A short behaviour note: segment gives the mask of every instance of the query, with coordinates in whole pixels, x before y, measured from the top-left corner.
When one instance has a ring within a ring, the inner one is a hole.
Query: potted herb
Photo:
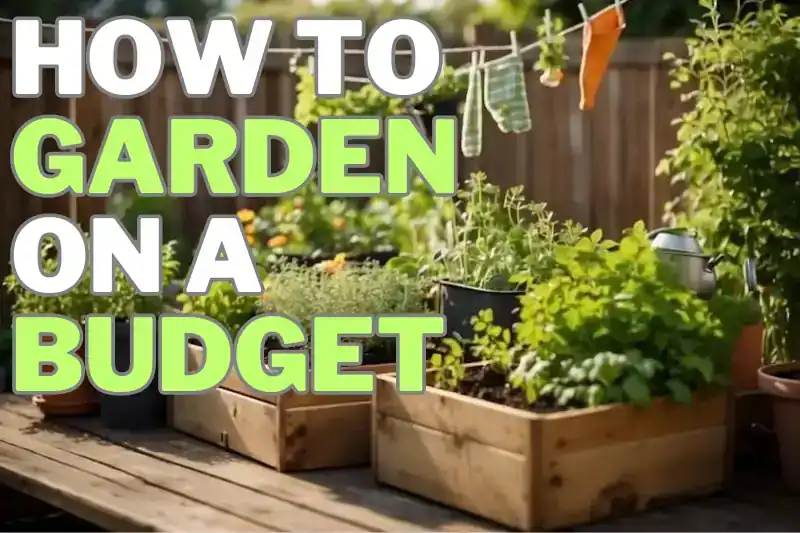
[[[674,204],[684,206],[683,213],[672,213],[679,223],[684,221],[703,230],[709,250],[715,248],[733,258],[757,257],[760,282],[764,285],[760,304],[766,329],[764,361],[780,365],[763,367],[759,373],[759,386],[773,397],[776,428],[785,478],[793,487],[800,487],[800,445],[798,441],[800,408],[797,365],[785,362],[800,358],[800,264],[798,257],[800,226],[800,190],[796,185],[800,169],[800,121],[795,119],[800,115],[800,53],[796,39],[799,17],[789,17],[784,6],[757,1],[731,21],[723,21],[714,2],[702,2],[707,11],[691,39],[688,58],[673,58],[673,86],[682,90],[691,108],[679,119],[678,143],[658,168],[660,172],[680,183],[684,194]]]
[[[518,299],[524,292],[525,280],[541,281],[551,277],[556,266],[554,252],[556,245],[574,243],[583,231],[579,226],[570,222],[558,224],[544,203],[527,203],[522,196],[523,187],[514,187],[505,192],[487,181],[484,173],[473,174],[458,195],[450,225],[449,242],[445,248],[434,253],[421,255],[405,254],[389,261],[388,266],[410,273],[419,274],[439,280],[441,310],[447,318],[449,332],[467,340],[473,333],[470,322],[482,309],[491,309],[497,324],[510,329],[517,317]]]
[[[146,296],[138,294],[122,270],[116,269],[114,294],[103,298],[101,304],[103,308],[95,311],[116,316],[114,332],[114,365],[117,372],[122,373],[129,371],[131,367],[131,329],[130,317],[136,314],[160,314],[164,309],[164,301],[162,296]],[[122,396],[118,395],[100,394],[100,419],[106,426],[114,429],[135,430],[151,429],[164,426],[166,422],[166,399],[159,391],[158,368],[156,368],[154,378],[145,389],[135,394]],[[162,247],[162,291],[176,280],[181,265],[175,258],[175,242],[169,242]]]
[[[568,58],[565,52],[565,37],[562,33],[564,29],[564,23],[560,16],[551,21],[550,11],[546,10],[543,24],[537,27],[537,33],[541,43],[538,59],[533,68],[541,73],[540,82],[547,87],[555,88],[559,86],[564,76]]]
[[[307,331],[311,331],[312,318],[317,315],[331,315],[420,313],[425,311],[424,296],[418,279],[373,263],[348,263],[342,255],[334,259],[312,267],[288,263],[279,264],[269,275],[265,292],[260,306],[262,312],[284,314],[297,320]],[[369,339],[358,339],[364,347],[363,365],[395,363],[395,345],[386,338],[376,337]]]
[[[557,246],[554,256],[559,270],[540,283],[530,280],[522,299],[516,341],[507,329],[496,324],[489,310],[482,312],[474,324],[478,337],[475,351],[484,362],[464,366],[461,344],[448,338],[449,354],[433,357],[428,389],[421,395],[398,395],[394,376],[379,376],[375,400],[374,464],[379,481],[524,531],[554,530],[642,509],[661,497],[711,492],[722,487],[725,471],[727,396],[723,388],[726,351],[731,343],[718,317],[680,282],[675,271],[652,251],[643,224],[639,224],[614,247],[597,232],[569,246]],[[502,498],[486,498],[486,494],[516,495]],[[672,475],[652,477],[655,471]]]
[[[90,274],[87,272],[82,280],[71,291],[59,296],[40,296],[25,289],[13,273],[8,275],[4,281],[4,286],[14,301],[11,311],[21,314],[60,314],[82,323],[85,315],[96,311],[98,298],[91,294]],[[98,406],[97,392],[86,378],[77,388],[69,392],[58,394],[37,395],[33,397],[33,402],[45,416],[85,415],[94,412]],[[59,269],[58,254],[58,247],[53,239],[45,238],[42,243],[40,258],[42,271],[49,274],[55,274]],[[82,346],[74,353],[79,357],[84,357],[84,350]],[[42,365],[45,370],[55,370],[49,365]],[[25,354],[19,354],[15,357],[25,357]]]

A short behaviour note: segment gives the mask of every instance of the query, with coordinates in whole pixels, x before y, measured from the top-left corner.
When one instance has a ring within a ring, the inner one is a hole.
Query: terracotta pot
[[[99,405],[99,398],[97,392],[87,378],[74,390],[63,394],[56,394],[38,395],[33,397],[33,402],[45,416],[73,416],[90,414],[96,411]],[[83,346],[76,351],[77,356],[84,357]],[[53,371],[54,369],[52,365],[42,365],[45,371]]]
[[[742,391],[754,390],[759,388],[759,381],[758,372],[763,363],[763,340],[765,328],[764,323],[745,325],[733,350],[731,375],[732,383],[735,390]]]
[[[783,477],[791,489],[800,491],[800,362],[764,366],[759,371],[759,385],[761,389],[771,395],[773,399],[774,422],[775,430],[778,439]]]

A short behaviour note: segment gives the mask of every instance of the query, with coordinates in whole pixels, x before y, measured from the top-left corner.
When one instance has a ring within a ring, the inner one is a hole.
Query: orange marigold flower
[[[248,224],[254,221],[255,217],[255,212],[250,209],[242,209],[237,212],[238,217],[243,224]]]
[[[255,239],[253,235],[246,235],[247,241],[250,246],[251,244],[251,246],[255,244]]]
[[[337,231],[342,231],[346,226],[346,221],[344,217],[338,216],[333,219],[332,224],[333,228]]]
[[[268,247],[273,248],[280,248],[285,246],[288,242],[288,238],[284,235],[277,235],[268,240],[267,243]]]
[[[254,235],[255,235],[256,231],[255,225],[251,223],[249,224],[244,224],[244,228],[245,234],[249,236]]]

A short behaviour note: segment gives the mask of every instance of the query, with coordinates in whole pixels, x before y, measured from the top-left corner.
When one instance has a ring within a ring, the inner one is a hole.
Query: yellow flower
[[[244,230],[246,235],[251,236],[255,234],[256,230],[254,224],[250,223],[251,224],[245,224],[244,226]]]
[[[255,218],[255,214],[253,210],[249,209],[242,209],[237,212],[238,217],[243,224],[248,224],[252,222]]]
[[[333,219],[332,224],[333,228],[337,231],[342,231],[346,226],[346,221],[344,217],[338,216]]]
[[[287,236],[282,235],[278,235],[272,238],[267,241],[268,247],[273,248],[278,248],[283,247],[287,244],[288,240]]]
[[[331,275],[341,270],[345,267],[346,263],[346,253],[341,253],[336,255],[334,259],[321,262],[318,266],[327,274]]]
[[[253,235],[248,235],[250,234],[246,235],[247,241],[251,246],[255,244],[255,239]]]

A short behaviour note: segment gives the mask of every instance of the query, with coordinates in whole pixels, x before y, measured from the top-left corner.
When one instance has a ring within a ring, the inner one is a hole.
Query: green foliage
[[[401,198],[378,196],[367,199],[330,199],[319,195],[315,180],[293,195],[283,197],[259,210],[258,214],[248,209],[240,210],[238,214],[260,264],[272,263],[283,254],[293,254],[314,256],[344,253],[349,256],[397,250],[401,252],[422,251],[439,248],[445,235],[445,222],[451,205],[447,200],[434,197],[421,179],[415,177],[411,184],[411,194]]]
[[[33,293],[24,288],[13,273],[8,275],[4,281],[4,286],[9,294],[14,298],[13,311],[17,313],[51,313],[63,315],[82,322],[84,316],[91,313],[102,314],[112,314],[118,317],[126,317],[136,313],[160,313],[163,308],[163,300],[161,296],[145,296],[137,293],[125,274],[119,268],[115,272],[115,287],[114,294],[110,296],[96,296],[91,293],[91,272],[88,267],[85,275],[75,288],[60,296],[42,296]],[[168,243],[162,247],[162,288],[172,283],[175,279],[180,266],[174,255],[174,243]],[[48,238],[43,241],[40,254],[43,273],[55,274],[59,268],[58,247],[53,239]]]
[[[599,230],[581,239],[573,246],[559,246],[556,253],[557,273],[548,280],[532,286],[521,299],[520,323],[516,325],[516,339],[512,340],[510,332],[493,324],[491,313],[485,312],[473,322],[479,335],[476,353],[497,371],[507,376],[508,387],[524,392],[526,404],[573,408],[613,403],[630,403],[641,406],[648,406],[654,397],[667,396],[680,403],[690,403],[693,393],[725,382],[734,334],[728,332],[706,304],[682,286],[672,266],[661,260],[650,245],[644,225],[640,221],[618,242],[604,241]]]
[[[549,26],[544,22],[537,27],[537,35],[542,43],[540,47],[539,56],[534,66],[536,70],[543,72],[550,70],[562,70],[566,68],[568,58],[565,52],[565,47],[566,37],[560,34],[565,28],[563,19],[559,17],[553,17]]]
[[[237,294],[232,283],[219,281],[212,283],[208,294],[200,296],[191,296],[184,294],[180,294],[177,299],[182,306],[182,311],[186,313],[199,314],[215,319],[221,324],[233,335],[250,319],[255,316],[259,301],[257,296],[245,296]]]
[[[693,107],[679,119],[678,144],[660,165],[658,171],[684,186],[685,192],[670,208],[670,216],[675,223],[698,228],[708,249],[724,252],[740,262],[746,257],[757,257],[760,280],[770,287],[761,297],[768,332],[768,359],[784,359],[800,353],[800,213],[797,208],[800,197],[797,179],[800,174],[800,123],[797,119],[800,88],[800,18],[788,18],[780,7],[769,7],[757,2],[758,10],[739,16],[731,23],[723,23],[714,2],[703,0],[708,13],[697,25],[694,38],[688,40],[689,54],[687,58],[673,58],[673,87],[684,91],[684,97]]]
[[[335,260],[312,267],[306,267],[287,262],[276,265],[266,281],[267,286],[261,304],[261,312],[285,314],[296,319],[309,332],[313,317],[322,314],[349,315],[370,315],[424,312],[425,306],[419,281],[394,270],[383,268],[373,263],[349,264],[342,260]],[[375,339],[366,346],[378,344],[381,339]]]
[[[305,126],[317,123],[320,117],[331,116],[384,116],[404,115],[408,113],[404,100],[386,96],[371,84],[366,84],[355,90],[348,90],[342,98],[320,98],[316,96],[314,77],[305,66],[295,70],[298,77],[297,92],[297,103],[295,107],[295,119]],[[437,102],[464,97],[468,79],[464,76],[457,76],[453,67],[445,67],[435,85],[424,95],[412,99],[408,104],[418,108],[430,107]]]
[[[389,266],[411,274],[422,274],[429,277],[446,279],[481,288],[500,290],[514,289],[520,286],[521,275],[527,280],[540,281],[550,276],[555,266],[554,252],[557,244],[573,244],[584,230],[572,222],[558,223],[544,203],[529,203],[524,200],[521,187],[514,187],[504,192],[488,181],[485,174],[476,172],[459,192],[455,206],[447,247],[433,254],[406,254],[391,260]]]

